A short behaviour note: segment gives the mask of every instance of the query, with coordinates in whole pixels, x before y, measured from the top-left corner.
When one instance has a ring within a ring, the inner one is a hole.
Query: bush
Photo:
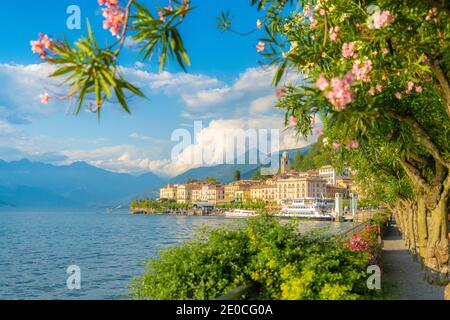
[[[260,218],[250,219],[243,225],[234,228],[226,227],[215,229],[205,229],[193,240],[182,245],[164,250],[158,259],[150,259],[146,262],[147,267],[143,276],[133,280],[131,290],[135,299],[214,299],[242,285],[255,283],[259,289],[257,299],[365,299],[378,297],[376,292],[367,289],[366,282],[367,277],[366,270],[370,260],[370,254],[362,251],[355,251],[340,243],[329,243],[323,233],[298,234],[295,221],[283,225],[276,219],[265,216]]]

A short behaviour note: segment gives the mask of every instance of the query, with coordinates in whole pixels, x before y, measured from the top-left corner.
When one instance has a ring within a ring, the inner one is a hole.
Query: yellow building
[[[336,178],[336,185],[337,185],[350,190],[353,190],[353,186],[354,186],[352,177],[346,176],[340,176]]]
[[[177,193],[176,199],[178,203],[190,203],[191,201],[192,184],[186,184],[184,185],[179,185],[177,188]]]
[[[200,184],[196,184],[192,186],[191,193],[191,199],[192,203],[197,203],[202,202],[202,185]]]
[[[202,194],[204,194],[207,196],[204,198],[208,203],[212,204],[216,204],[220,202],[223,202],[225,198],[225,193],[224,188],[222,185],[210,184],[211,185],[203,186]]]
[[[239,181],[235,181],[229,184],[224,186],[224,198],[225,202],[229,203],[234,202],[246,202],[251,200],[251,187],[260,183],[256,180],[241,180]]]
[[[328,185],[326,186],[327,192],[327,198],[335,198],[336,193],[337,193],[341,194],[344,199],[349,199],[350,197],[350,190],[346,188],[339,185],[326,184]]]
[[[277,202],[278,198],[278,193],[277,180],[276,178],[272,178],[264,181],[259,184],[251,186],[250,191],[250,197],[253,202],[257,202],[262,201],[268,203],[272,203]]]
[[[160,198],[163,199],[176,200],[177,198],[177,185],[167,185],[169,186],[160,189]]]
[[[282,179],[278,179],[277,183],[278,195],[278,203],[285,199],[317,198],[326,197],[327,193],[326,184],[327,186],[327,181],[321,177],[317,176],[301,176],[297,177],[291,177]]]

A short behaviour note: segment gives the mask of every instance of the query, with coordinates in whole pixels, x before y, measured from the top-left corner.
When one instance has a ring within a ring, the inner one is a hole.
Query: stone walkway
[[[444,292],[444,287],[431,285],[424,281],[424,272],[420,264],[408,251],[401,237],[400,233],[394,224],[387,231],[383,241],[383,253],[384,271],[383,275],[385,278],[382,284],[386,285],[391,299],[400,300],[443,300]]]

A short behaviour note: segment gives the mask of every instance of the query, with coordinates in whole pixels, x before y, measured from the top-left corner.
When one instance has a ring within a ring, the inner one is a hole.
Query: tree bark
[[[420,258],[423,263],[426,258],[428,237],[427,216],[427,212],[425,204],[425,196],[421,193],[417,198],[417,220],[418,242],[418,249]]]
[[[450,281],[449,266],[449,250],[448,227],[448,208],[450,184],[450,176],[448,176],[443,185],[442,191],[440,198],[435,207],[430,210],[430,219],[428,229],[428,235],[427,252],[425,261],[425,265],[427,269],[427,280],[432,283],[441,284],[446,284]]]
[[[412,202],[410,202],[406,205],[408,206],[407,217],[408,238],[408,243],[409,251],[414,255],[418,254],[417,253],[416,248],[416,237],[414,223],[415,223],[414,219],[415,217],[414,210],[414,206]]]

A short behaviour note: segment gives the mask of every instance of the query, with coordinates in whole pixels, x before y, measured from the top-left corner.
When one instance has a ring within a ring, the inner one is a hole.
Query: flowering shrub
[[[381,249],[379,241],[380,233],[378,227],[374,225],[366,225],[362,231],[356,234],[348,241],[347,245],[349,249],[353,251],[366,252],[370,257],[369,265],[373,265],[375,264],[382,267],[381,254]]]
[[[194,240],[177,247],[163,251],[158,259],[147,260],[147,267],[143,276],[133,280],[131,290],[135,298],[142,299],[214,299],[242,285],[255,283],[258,289],[258,296],[252,298],[267,299],[370,299],[379,297],[380,293],[368,289],[366,284],[367,276],[366,270],[369,259],[367,252],[351,250],[342,243],[326,242],[326,237],[321,233],[298,234],[295,222],[288,224],[280,224],[279,220],[268,217],[262,217],[249,220],[241,226],[228,227],[204,231]]]

